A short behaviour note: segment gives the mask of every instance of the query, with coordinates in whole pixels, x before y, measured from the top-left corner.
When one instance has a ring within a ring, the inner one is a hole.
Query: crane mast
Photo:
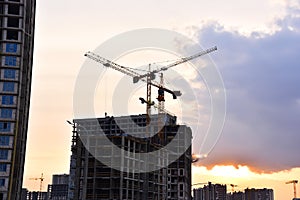
[[[41,177],[37,178],[29,178],[29,180],[40,180],[40,185],[38,199],[41,200],[42,198],[42,194],[43,182],[45,178],[44,179],[43,174],[42,172]]]
[[[161,89],[159,89],[158,92],[158,113],[160,113],[160,114],[164,112],[164,101],[165,103],[164,95],[164,91]],[[160,73],[160,85],[159,85],[162,89],[164,86],[164,82],[163,73]]]

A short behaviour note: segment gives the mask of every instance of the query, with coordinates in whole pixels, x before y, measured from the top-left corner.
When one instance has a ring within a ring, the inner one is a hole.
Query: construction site
[[[94,118],[76,119],[67,122],[72,125],[73,129],[72,151],[70,169],[69,198],[74,200],[81,199],[168,199],[172,200],[183,199],[187,200],[192,199],[191,192],[191,166],[194,159],[191,152],[192,130],[188,126],[177,124],[177,117],[168,113],[164,108],[165,97],[164,96],[165,92],[171,94],[174,100],[181,95],[181,91],[172,91],[164,86],[162,71],[166,71],[167,69],[209,53],[218,49],[215,47],[189,57],[182,58],[171,64],[158,70],[151,70],[150,64],[147,74],[139,74],[132,69],[120,65],[91,52],[84,55],[100,64],[104,66],[116,70],[133,78],[133,84],[141,81],[145,82],[147,87],[146,98],[139,97],[140,102],[146,105],[146,114],[123,116],[106,116],[102,118]],[[158,88],[157,104],[158,114],[151,113],[151,107],[155,105],[151,98],[151,86]],[[164,147],[171,143],[174,147],[172,151],[163,151]],[[158,83],[154,80],[157,73],[160,73],[160,82]],[[119,152],[114,147],[124,150]],[[141,158],[148,154],[147,159]],[[160,152],[151,155],[152,152]],[[109,143],[104,142],[108,139]]]

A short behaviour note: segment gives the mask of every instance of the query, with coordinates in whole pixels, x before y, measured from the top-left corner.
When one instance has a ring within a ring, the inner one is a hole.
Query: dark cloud
[[[212,23],[208,24],[199,31],[199,43],[206,47],[218,45],[218,52],[211,56],[218,66],[223,77],[226,89],[228,103],[227,106],[227,117],[223,133],[218,143],[207,159],[203,160],[200,164],[209,165],[229,163],[234,164],[243,164],[264,171],[276,171],[300,166],[299,151],[300,153],[300,18],[292,14],[276,23],[281,29],[273,34],[268,34],[254,33],[249,36],[244,36],[236,32],[226,31],[222,26],[217,23]],[[299,13],[299,9],[294,8],[293,13]]]

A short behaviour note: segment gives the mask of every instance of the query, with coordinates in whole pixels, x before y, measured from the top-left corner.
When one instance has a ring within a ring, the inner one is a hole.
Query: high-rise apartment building
[[[27,132],[30,97],[33,53],[35,10],[36,4],[35,0],[0,0],[0,199],[9,199],[11,200],[20,199],[23,177]]]
[[[152,137],[141,138],[136,136],[145,134],[143,127],[146,126],[147,119],[146,115],[137,115],[118,117],[109,117],[94,119],[74,119],[73,132],[72,151],[70,169],[69,197],[74,200],[83,199],[161,199],[191,200],[191,147],[181,153],[184,146],[191,143],[192,133],[190,128],[184,125],[177,125],[175,116],[165,114],[163,118],[165,125],[161,131],[158,131],[159,120],[163,119],[157,115],[152,115],[151,120],[154,125],[152,128],[159,133]],[[181,152],[177,159],[169,164],[168,160],[173,156],[163,153],[149,157],[146,163],[141,157],[141,153],[146,153],[156,151],[164,147],[164,144],[168,144],[172,141],[175,145],[174,154]],[[121,149],[126,150],[121,154],[115,152],[113,146],[104,143],[108,139],[114,145]],[[155,170],[142,173],[136,169],[162,167]],[[179,131],[183,137],[176,137]],[[99,135],[100,130],[106,134]],[[112,166],[105,165],[108,161]],[[122,169],[118,171],[118,166]],[[130,123],[134,122],[135,126]],[[88,150],[86,147],[88,142]]]
[[[52,184],[49,184],[48,186],[47,195],[47,199],[50,200],[68,200],[68,193],[69,175],[67,174],[57,174],[52,176]]]

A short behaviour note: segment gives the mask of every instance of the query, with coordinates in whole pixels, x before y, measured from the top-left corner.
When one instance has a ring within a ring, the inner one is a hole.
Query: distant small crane
[[[40,180],[40,182],[39,195],[38,194],[39,198],[37,199],[42,199],[42,192],[43,182],[45,178],[44,179],[43,174],[42,172],[41,177],[37,178],[31,178],[28,180]]]
[[[294,193],[294,198],[297,198],[296,189],[296,185],[298,182],[298,180],[293,180],[286,182],[286,184],[290,184],[293,183]]]
[[[234,193],[234,188],[238,186],[239,185],[230,184],[230,185],[232,189],[232,193]]]
[[[209,183],[204,183],[198,182],[200,183],[196,183],[192,184],[192,186],[199,185],[204,185]]]

